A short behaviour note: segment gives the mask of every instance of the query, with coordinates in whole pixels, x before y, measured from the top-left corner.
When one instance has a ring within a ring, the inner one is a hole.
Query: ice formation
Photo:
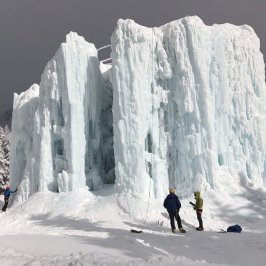
[[[35,119],[35,114],[38,107],[39,95],[39,86],[35,83],[26,92],[22,92],[20,95],[14,94],[14,99],[12,125],[11,143],[10,160],[10,177],[12,184],[19,187],[19,193],[23,194],[23,199],[27,198],[32,193],[38,191],[35,189],[39,174],[33,166],[34,162],[34,156],[40,152],[36,144],[36,140],[34,136],[36,135],[34,119]]]
[[[114,183],[118,192],[130,192],[134,195],[141,196],[150,194],[157,198],[162,198],[170,186],[175,186],[180,196],[190,195],[195,189],[205,190],[240,181],[241,176],[261,186],[266,184],[265,139],[265,80],[263,56],[260,51],[259,40],[250,26],[235,26],[230,24],[207,26],[197,17],[187,17],[156,28],[142,27],[131,20],[119,20],[111,39],[112,67],[103,71],[104,66],[99,64],[96,47],[74,33],[69,34],[66,41],[46,67],[41,79],[40,90],[36,84],[26,92],[15,97],[12,126],[11,165],[10,173],[13,185],[19,187],[18,198],[24,200],[36,191],[69,191],[86,185],[92,190],[99,189],[103,183]]]
[[[114,146],[116,157],[116,181],[123,189],[132,190],[137,194],[147,194],[151,185],[151,193],[160,198],[170,185],[176,187],[179,195],[189,195],[195,189],[203,189],[214,188],[226,182],[223,178],[229,180],[242,174],[261,186],[265,180],[265,77],[263,57],[259,49],[259,40],[250,26],[221,25],[207,26],[197,17],[188,17],[157,28],[148,28],[140,26],[131,20],[120,20],[112,38],[112,51],[114,99],[113,109],[114,121]]]
[[[98,150],[101,142],[102,100],[102,93],[104,81],[100,71],[96,47],[92,44],[88,43],[81,37],[74,33],[70,33],[66,38],[66,42],[62,44],[55,56],[47,65],[42,76],[39,93],[35,90],[34,97],[31,89],[23,94],[28,94],[29,101],[21,102],[21,96],[15,98],[12,129],[11,168],[12,181],[14,186],[19,186],[19,195],[22,200],[37,191],[49,190],[54,191],[69,191],[79,187],[90,186],[92,189],[101,185],[100,171],[102,171],[101,160],[102,156]],[[32,97],[38,104],[32,107]],[[32,112],[28,112],[29,107]],[[27,154],[26,160],[24,154]]]

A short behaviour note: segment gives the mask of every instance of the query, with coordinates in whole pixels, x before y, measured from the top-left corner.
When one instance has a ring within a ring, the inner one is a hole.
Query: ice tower
[[[262,186],[265,175],[265,77],[263,57],[261,53],[259,40],[251,27],[245,25],[238,27],[230,24],[207,26],[197,17],[187,17],[156,28],[148,28],[141,26],[130,20],[120,20],[112,37],[112,44],[114,103],[113,107],[114,121],[114,146],[116,157],[116,181],[121,189],[131,191],[135,194],[147,194],[149,190],[157,197],[161,197],[167,190],[168,186],[175,186],[180,196],[190,195],[196,189],[217,188],[221,185],[233,182],[239,182],[239,175],[244,176]]]
[[[87,42],[75,33],[69,33],[66,38],[66,42],[62,44],[55,56],[47,65],[42,75],[39,93],[35,92],[38,103],[30,115],[23,111],[30,103],[21,104],[20,97],[15,98],[12,132],[11,173],[13,185],[20,187],[19,192],[22,199],[26,198],[34,192],[46,190],[57,191],[69,191],[86,185],[97,186],[101,181],[99,174],[101,168],[101,157],[99,150],[101,135],[102,90],[104,84],[100,70],[95,46]],[[17,165],[21,165],[21,169],[17,172]],[[25,150],[26,146],[30,146],[29,150]],[[31,89],[27,94],[32,95]],[[17,124],[23,125],[18,129]],[[26,158],[20,154],[27,154]]]

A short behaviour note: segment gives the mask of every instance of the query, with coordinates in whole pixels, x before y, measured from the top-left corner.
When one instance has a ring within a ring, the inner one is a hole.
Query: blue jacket
[[[166,211],[171,211],[175,210],[179,211],[180,207],[181,209],[181,204],[178,198],[175,194],[171,194],[171,192],[166,198],[164,201],[164,207],[168,210]]]
[[[17,190],[17,189],[13,191],[12,191],[9,189],[5,189],[4,193],[4,197],[7,198],[9,198],[11,193],[15,193]]]

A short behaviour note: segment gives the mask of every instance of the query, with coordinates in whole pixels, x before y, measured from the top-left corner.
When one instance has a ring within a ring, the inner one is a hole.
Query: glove
[[[193,206],[194,206],[196,205],[192,202],[188,202]]]

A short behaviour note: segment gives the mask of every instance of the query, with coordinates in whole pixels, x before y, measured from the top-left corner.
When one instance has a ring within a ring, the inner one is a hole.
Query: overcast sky
[[[88,41],[93,43],[98,47],[109,44],[111,35],[116,25],[118,18],[132,18],[138,23],[149,27],[162,25],[173,20],[189,15],[199,15],[207,25],[229,22],[237,25],[248,24],[254,28],[261,41],[261,51],[266,54],[266,0],[0,0],[0,114],[12,106],[13,93],[27,90],[34,82],[39,84],[42,73],[47,62],[52,58],[59,46],[65,39],[65,35],[70,31],[74,31],[83,36]]]

